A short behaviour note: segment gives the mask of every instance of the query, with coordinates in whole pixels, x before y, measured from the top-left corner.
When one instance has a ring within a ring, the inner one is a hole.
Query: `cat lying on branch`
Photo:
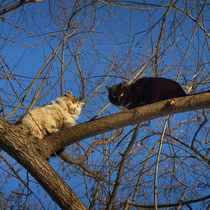
[[[72,95],[71,91],[70,91],[65,94],[65,95],[58,98],[57,99],[57,100],[52,102],[52,104],[44,106],[45,107],[38,107],[30,111],[28,111],[18,123],[18,125],[22,126],[24,128],[28,129],[31,135],[36,138],[41,139],[50,134],[59,132],[62,128],[66,128],[74,126],[78,118],[84,103],[79,101],[76,97]]]
[[[107,87],[107,88],[109,92],[109,99],[112,104],[119,106],[123,106],[129,109],[153,103],[171,98],[181,97],[183,96],[187,96],[187,95],[183,90],[181,86],[176,82],[172,80],[163,78],[155,78],[151,77],[145,78],[147,77],[139,79],[134,83],[130,85],[129,85],[125,82],[123,82],[117,85],[115,85],[111,87]]]

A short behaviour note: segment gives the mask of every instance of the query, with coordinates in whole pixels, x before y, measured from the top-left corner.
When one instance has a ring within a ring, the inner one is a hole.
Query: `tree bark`
[[[77,125],[68,129],[64,129],[58,133],[52,134],[47,137],[45,141],[40,142],[39,146],[43,152],[44,157],[48,157],[54,152],[52,151],[57,151],[81,140],[106,132],[125,126],[131,125],[142,122],[177,113],[181,113],[198,109],[210,108],[210,92],[206,92],[199,94],[193,95],[177,98],[167,100],[128,110],[111,115],[91,121]],[[48,146],[51,145],[51,148]]]
[[[41,141],[31,138],[23,133],[20,127],[11,125],[0,117],[0,147],[10,155],[28,171],[40,184],[49,194],[56,203],[63,209],[86,209],[86,207],[77,196],[64,181],[54,170],[44,158],[47,157],[53,153],[53,150],[57,150],[86,138],[102,133],[116,129],[124,126],[131,125],[145,121],[150,120],[167,115],[189,111],[198,109],[209,108],[210,106],[210,92],[200,94],[167,100],[129,110],[84,123],[78,125],[51,135]]]
[[[36,145],[37,141],[21,133],[21,130],[16,126],[8,124],[5,120],[0,117],[0,147],[16,160],[20,164],[32,175],[47,192],[56,203],[63,209],[71,209],[75,210],[80,209],[87,209],[83,203],[71,189],[64,181],[49,164],[46,160],[37,149]]]

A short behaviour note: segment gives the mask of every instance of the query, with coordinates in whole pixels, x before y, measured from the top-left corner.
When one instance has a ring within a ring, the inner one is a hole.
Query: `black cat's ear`
[[[121,84],[121,88],[128,86],[127,85],[127,84],[124,80]]]
[[[111,87],[107,86],[104,86],[108,89],[106,90],[111,90]]]

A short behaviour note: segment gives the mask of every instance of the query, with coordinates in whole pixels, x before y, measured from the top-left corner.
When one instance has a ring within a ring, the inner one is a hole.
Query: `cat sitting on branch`
[[[58,98],[57,99],[57,100],[52,102],[52,104],[44,106],[45,107],[38,107],[30,111],[28,111],[18,123],[18,125],[29,130],[30,134],[34,137],[39,139],[43,139],[46,136],[52,133],[56,133],[60,131],[60,130],[64,128],[68,128],[74,126],[78,118],[84,103],[80,101],[74,96],[72,95],[71,91],[70,91],[65,94],[65,95]]]
[[[187,95],[183,90],[181,86],[176,82],[172,80],[163,78],[144,77],[144,78],[139,79],[134,83],[130,85],[129,85],[125,82],[123,82],[117,85],[115,85],[111,87],[107,87],[107,88],[109,92],[109,99],[112,104],[119,106],[123,106],[127,108],[127,109],[131,109],[137,107],[142,106],[160,101],[172,98],[187,96]]]

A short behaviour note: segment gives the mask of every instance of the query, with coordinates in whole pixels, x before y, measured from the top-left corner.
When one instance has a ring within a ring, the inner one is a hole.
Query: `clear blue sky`
[[[81,27],[79,25],[84,17],[80,14],[76,20],[70,34],[76,28],[79,28],[66,45],[65,56],[65,63],[68,68],[64,75],[64,92],[71,90],[77,97],[81,97],[81,85],[76,62],[73,55],[78,48],[80,42],[82,45],[79,59],[81,68],[84,68],[84,73],[86,88],[86,100],[92,95],[98,85],[103,84],[105,75],[109,74],[109,77],[96,93],[87,103],[78,122],[80,123],[91,119],[96,114],[109,102],[107,96],[105,85],[111,86],[116,83],[120,82],[124,79],[131,80],[147,61],[154,51],[156,46],[160,28],[161,19],[167,8],[144,10],[132,10],[125,8],[102,6],[93,20],[93,12]],[[54,19],[49,10],[48,1],[44,1],[38,4],[27,4],[17,12],[13,11],[5,15],[6,21],[0,23],[0,54],[9,67],[6,70],[10,76],[14,88],[22,100],[38,72],[42,67],[49,56],[60,42],[66,29],[66,24],[62,20],[58,21],[60,13],[60,9],[55,10],[56,6],[56,2],[52,4]],[[162,76],[176,80],[177,74],[194,29],[195,23],[178,10],[175,17],[173,10],[169,15],[163,41],[163,50],[161,52],[161,61],[159,65],[160,72]],[[207,83],[202,83],[195,87],[196,92],[209,89],[209,52],[205,34],[201,29],[197,29],[186,57],[181,70],[179,81],[186,91],[188,87],[186,84],[192,85],[194,80],[201,81],[208,77]],[[56,58],[52,66],[47,80],[42,89],[41,97],[48,93],[45,97],[36,102],[35,106],[47,104],[60,95],[60,86],[57,82],[61,66],[59,58]],[[1,81],[0,86],[1,96],[3,99],[5,115],[9,114],[19,102],[5,75],[4,71],[0,69],[0,75]],[[34,86],[31,92],[24,102],[26,108],[30,105],[33,98],[50,67],[50,62]],[[83,181],[77,177],[72,176],[70,184],[79,196],[84,187]],[[180,121],[189,119],[193,113],[179,114],[174,116],[174,122],[170,126],[179,125]],[[153,62],[142,72],[141,76],[154,76]],[[13,122],[25,113],[25,109],[22,105],[18,110],[9,120]],[[162,125],[159,120],[150,123],[150,128],[158,131],[162,131]],[[119,111],[120,110],[112,105],[100,115],[103,116]],[[182,133],[182,130],[178,130],[176,134],[183,138],[188,135],[188,137],[193,135],[194,131],[190,129],[191,133]],[[147,134],[147,127],[140,131],[138,142]],[[88,139],[82,142],[83,147],[87,147],[93,139]],[[147,146],[151,146],[159,137],[153,136]],[[100,156],[103,151],[98,148],[96,157],[99,158],[98,164],[100,167]],[[55,159],[50,162],[57,168],[61,167]],[[65,11],[64,17],[68,17],[71,13],[71,9]],[[197,10],[191,13],[196,19],[197,15]],[[129,126],[124,132],[126,133],[133,128]],[[8,189],[12,190],[15,185],[11,184]],[[92,7],[88,7],[85,12],[88,13]],[[137,168],[139,159],[135,159]],[[64,25],[64,28],[59,28],[59,24]],[[21,176],[25,176],[25,172],[21,172]],[[208,22],[205,22],[207,28],[209,27]],[[173,40],[177,41],[173,47]],[[61,49],[58,54],[61,58]],[[173,33],[174,27],[175,24],[176,31]],[[169,39],[166,38],[173,32]],[[112,66],[112,72],[108,72]],[[188,127],[193,126],[189,122]],[[88,28],[90,23],[93,27]],[[122,147],[127,145],[126,141]],[[163,151],[168,151],[168,147]],[[38,190],[42,192],[39,186]],[[111,178],[115,179],[115,175]],[[129,136],[126,140],[129,141]],[[153,26],[152,30],[149,29]],[[194,76],[198,73],[197,77]],[[48,91],[52,88],[51,92]]]

